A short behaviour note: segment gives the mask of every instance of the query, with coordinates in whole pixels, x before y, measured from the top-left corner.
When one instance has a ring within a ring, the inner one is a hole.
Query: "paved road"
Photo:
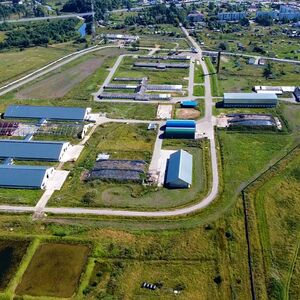
[[[89,16],[94,14],[92,12],[88,12],[86,13],[76,13],[60,15],[55,16],[39,17],[29,18],[25,18],[10,20],[0,21],[0,24],[5,23],[12,23],[25,22],[40,21],[56,19],[63,19],[80,17]]]
[[[80,57],[89,53],[101,50],[107,48],[113,48],[118,47],[114,45],[100,46],[97,45],[92,47],[76,52],[70,54],[50,63],[43,67],[19,79],[9,83],[1,87],[0,88],[0,96],[1,96],[34,80],[60,67],[71,62],[72,61],[79,58]]]
[[[94,94],[94,99],[95,101],[99,101],[99,95],[101,95],[104,89],[104,87],[108,85],[111,81],[112,80],[115,73],[124,57],[125,56],[131,56],[128,54],[122,54],[124,55],[120,55],[112,68],[111,68],[109,73],[105,80],[98,91]]]
[[[261,56],[251,55],[252,54],[237,53],[227,52],[226,51],[222,52],[223,57],[224,56],[233,56],[251,58],[255,58],[256,61],[260,60],[258,59],[263,59],[272,61],[285,63],[296,64],[300,64],[300,61],[298,60],[284,59],[272,57]],[[216,54],[219,52],[214,51],[203,51],[204,56],[206,54],[218,55]]]

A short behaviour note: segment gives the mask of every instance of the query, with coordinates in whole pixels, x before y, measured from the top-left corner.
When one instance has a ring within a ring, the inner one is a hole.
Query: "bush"
[[[97,192],[94,190],[86,192],[82,198],[82,203],[89,205],[90,204],[94,203],[97,197]]]

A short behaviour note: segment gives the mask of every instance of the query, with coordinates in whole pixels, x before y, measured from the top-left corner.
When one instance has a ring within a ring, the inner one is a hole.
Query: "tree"
[[[267,16],[262,15],[258,16],[255,18],[255,22],[259,24],[260,25],[265,26],[269,26],[273,25],[273,18],[271,16]]]
[[[83,195],[82,199],[82,203],[89,205],[93,203],[94,203],[94,200],[95,202],[97,196],[97,192],[94,190],[92,190],[87,192]]]
[[[269,61],[263,71],[263,76],[267,79],[271,78],[273,74],[273,66]]]
[[[219,49],[225,51],[223,50],[227,50],[227,43],[223,42],[222,41],[219,45],[218,49],[219,47]]]
[[[241,27],[242,26],[248,27],[250,24],[250,23],[248,18],[242,18],[239,23],[240,23]]]

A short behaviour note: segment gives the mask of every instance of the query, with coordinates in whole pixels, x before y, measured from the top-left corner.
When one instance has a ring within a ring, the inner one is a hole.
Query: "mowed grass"
[[[259,272],[256,278],[260,286],[265,283],[265,291],[270,299],[288,299],[289,294],[293,295],[299,293],[299,277],[296,286],[296,279],[294,279],[290,293],[290,282],[294,269],[299,249],[300,241],[299,231],[300,211],[299,197],[300,193],[300,159],[299,150],[294,153],[294,159],[281,162],[278,167],[275,174],[266,175],[264,179],[257,183],[257,188],[250,189],[249,201],[254,202],[256,215],[255,219],[257,223],[257,232],[259,237],[261,248],[261,252],[255,251],[256,256],[254,256],[255,261],[259,261],[257,255],[263,257],[265,278]],[[264,288],[257,289],[263,294]]]
[[[0,67],[0,85],[7,81],[14,80],[28,73],[53,61],[70,53],[70,51],[62,48],[54,48],[50,47],[46,48],[40,47],[32,48],[26,49],[22,51],[14,50],[6,52],[0,52],[0,59],[1,62]]]
[[[217,96],[221,96],[221,94],[219,86],[218,79],[217,75],[216,70],[209,57],[206,57],[205,60],[210,75],[210,79],[212,96],[219,97]]]
[[[180,84],[187,87],[188,81],[189,80],[183,79],[188,77],[188,69],[174,69],[158,70],[151,68],[141,68],[133,66],[134,62],[139,61],[132,57],[124,57],[118,69],[114,75],[114,77],[139,77],[137,78],[145,77],[149,77],[149,84]]]
[[[195,65],[194,82],[195,83],[204,83],[204,75],[203,70],[200,64],[201,63],[196,63]]]
[[[90,251],[88,247],[83,245],[73,245],[49,243],[50,244],[42,244],[37,250],[24,274],[21,282],[16,289],[16,294],[21,295],[41,296],[64,297],[71,297],[76,291],[80,277],[88,257]]]
[[[0,240],[0,290],[4,290],[7,286],[10,281],[14,276],[24,255],[29,244],[29,241],[23,240]]]
[[[0,188],[0,202],[1,204],[5,204],[30,205],[35,205],[40,198],[42,196],[43,192],[42,190],[35,190],[15,189],[10,189]]]
[[[193,94],[194,96],[198,96],[199,97],[204,96],[205,92],[205,89],[203,85],[195,85],[194,88]]]

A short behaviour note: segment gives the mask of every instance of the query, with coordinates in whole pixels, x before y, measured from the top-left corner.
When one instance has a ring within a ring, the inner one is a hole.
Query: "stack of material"
[[[145,175],[146,162],[141,160],[120,160],[106,159],[97,161],[94,167],[88,175],[87,180],[93,180],[97,179],[104,180],[112,180],[124,182],[125,181],[142,182]]]

